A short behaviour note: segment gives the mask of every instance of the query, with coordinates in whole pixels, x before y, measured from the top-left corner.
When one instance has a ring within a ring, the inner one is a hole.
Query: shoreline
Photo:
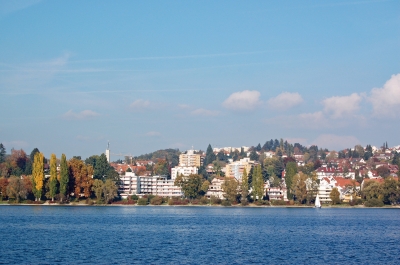
[[[278,205],[274,206],[272,205],[265,206],[249,205],[245,206],[237,205],[228,206],[216,205],[170,205],[166,204],[158,205],[138,205],[134,204],[130,205],[116,204],[104,204],[100,205],[92,204],[94,205],[84,204],[60,204],[56,203],[48,204],[50,203],[36,204],[28,204],[20,203],[16,204],[2,203],[0,206],[34,206],[67,207],[207,207],[230,208],[315,208],[314,206],[304,205],[305,206],[295,205]],[[327,206],[322,206],[321,209],[400,209],[400,205],[392,206],[388,205],[381,207],[366,207],[363,205],[350,206],[348,205],[337,205],[333,206],[329,205]]]

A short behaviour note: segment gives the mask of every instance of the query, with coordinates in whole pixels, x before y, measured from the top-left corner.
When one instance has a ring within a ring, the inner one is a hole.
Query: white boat
[[[317,208],[321,208],[321,202],[320,204],[319,194],[317,194],[315,201],[315,207]]]

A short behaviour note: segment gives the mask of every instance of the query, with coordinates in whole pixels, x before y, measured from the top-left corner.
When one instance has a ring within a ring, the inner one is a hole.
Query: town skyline
[[[101,1],[83,3],[23,0],[17,2],[4,1],[0,5],[1,36],[0,63],[0,100],[3,110],[0,120],[0,140],[7,149],[23,149],[29,151],[37,147],[47,155],[53,153],[87,157],[104,152],[108,141],[115,153],[130,153],[135,156],[166,148],[188,149],[192,146],[203,150],[209,143],[214,147],[263,144],[267,139],[282,138],[293,144],[297,142],[305,146],[315,145],[332,150],[339,150],[360,144],[379,146],[385,141],[392,145],[398,145],[400,99],[399,38],[400,22],[398,17],[399,1],[325,1],[289,1],[284,3],[264,2],[191,2],[179,1],[160,3],[122,1],[118,4]]]

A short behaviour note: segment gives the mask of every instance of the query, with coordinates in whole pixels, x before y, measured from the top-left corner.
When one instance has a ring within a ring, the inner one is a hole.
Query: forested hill
[[[180,149],[163,149],[151,153],[145,154],[135,157],[133,158],[136,160],[150,160],[154,161],[157,159],[167,159],[171,164],[172,165],[177,165],[179,162],[179,155],[182,153],[178,150]]]

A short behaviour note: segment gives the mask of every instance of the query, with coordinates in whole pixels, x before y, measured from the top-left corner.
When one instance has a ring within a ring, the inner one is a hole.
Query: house
[[[211,183],[205,196],[209,198],[211,198],[211,196],[218,197],[216,198],[223,199],[224,197],[224,193],[222,189],[222,184],[224,183],[225,179],[226,178],[219,177],[215,177],[211,182]]]

